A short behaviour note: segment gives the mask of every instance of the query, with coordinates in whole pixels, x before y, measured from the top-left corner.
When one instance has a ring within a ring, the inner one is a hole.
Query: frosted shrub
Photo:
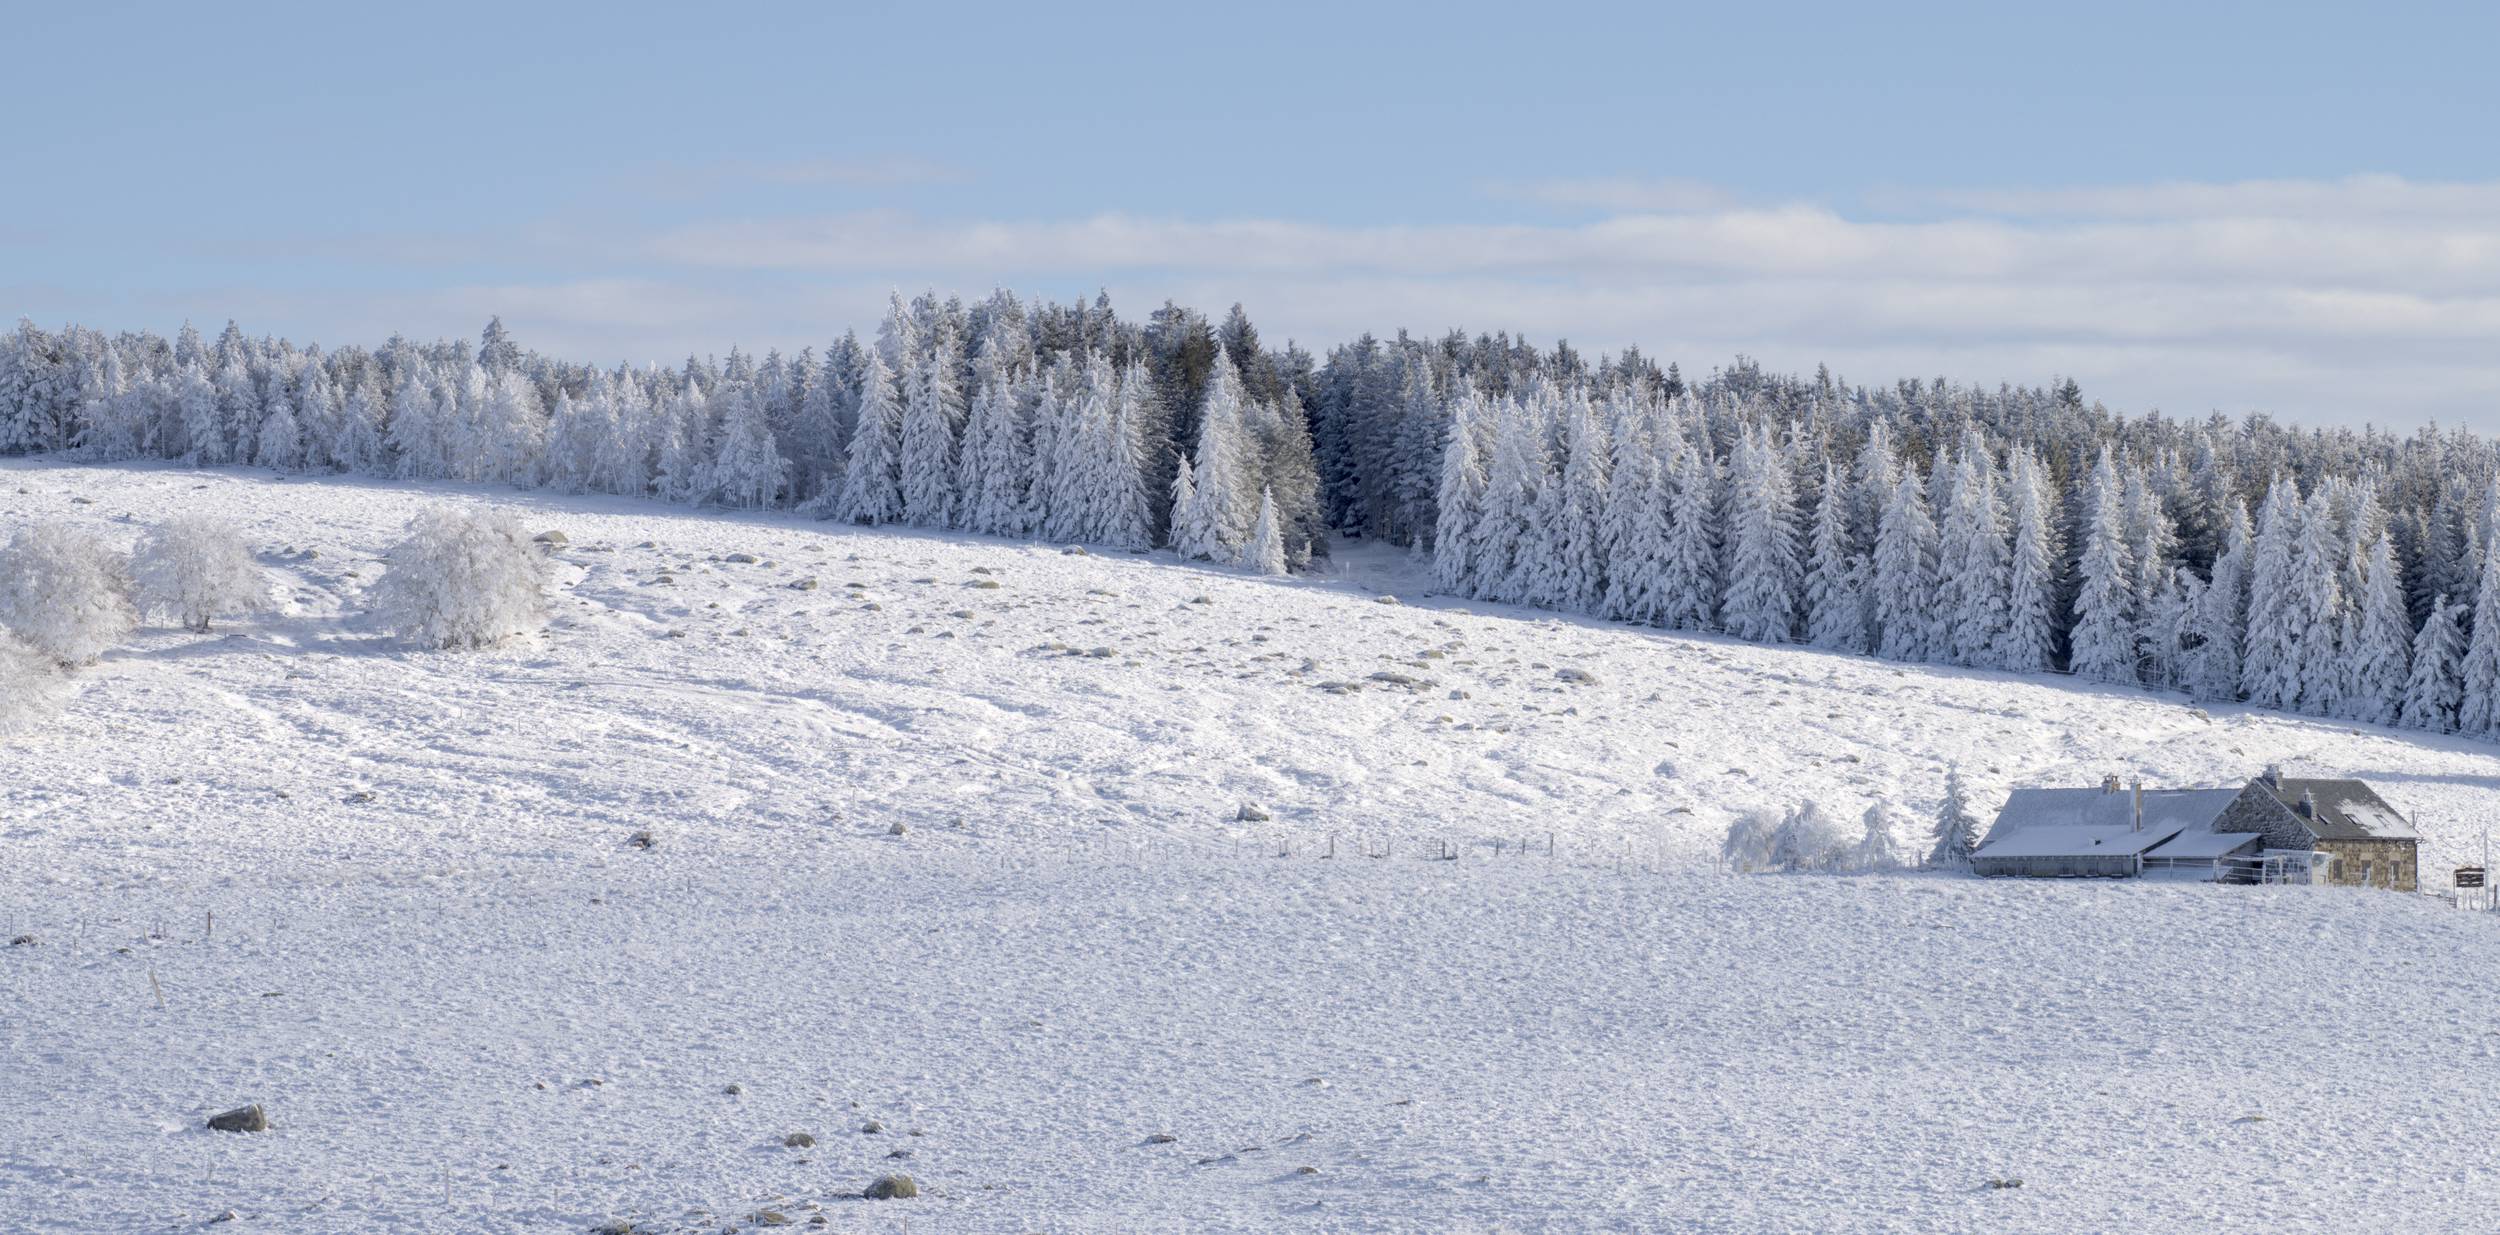
[[[439,509],[427,512],[413,522],[410,535],[386,556],[387,572],[375,589],[375,611],[381,623],[405,637],[436,648],[471,648],[496,644],[543,628],[548,618],[549,565],[515,517],[503,511]]]
[[[182,516],[168,520],[143,538],[134,556],[133,566],[141,602],[152,611],[171,613],[192,631],[207,632],[215,616],[259,611],[269,606],[270,592],[268,576],[256,566],[239,535],[229,524],[199,516]]]
[[[1731,825],[1723,844],[1722,855],[1732,870],[1751,871],[1763,869],[1770,864],[1773,839],[1780,825],[1780,816],[1767,808],[1757,808],[1740,815]]]
[[[1772,839],[1771,864],[1785,870],[1832,870],[1845,868],[1851,839],[1837,822],[1810,800],[1786,815]]]
[[[60,678],[55,667],[46,657],[6,631],[0,631],[0,737],[5,737],[33,726],[50,714],[60,687]]]
[[[47,520],[22,528],[0,552],[0,624],[36,652],[64,667],[90,664],[127,634],[138,622],[125,558],[91,533]]]

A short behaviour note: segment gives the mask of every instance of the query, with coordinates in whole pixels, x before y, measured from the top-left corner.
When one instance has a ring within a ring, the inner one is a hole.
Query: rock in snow
[[[224,1132],[251,1133],[266,1131],[270,1125],[264,1109],[260,1104],[255,1103],[209,1117],[207,1125],[210,1129]]]
[[[862,1193],[863,1197],[874,1200],[913,1198],[919,1196],[919,1187],[910,1175],[897,1174],[882,1177],[871,1183]]]

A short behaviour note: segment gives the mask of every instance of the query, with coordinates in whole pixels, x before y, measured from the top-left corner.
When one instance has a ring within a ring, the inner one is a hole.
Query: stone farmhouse
[[[1975,873],[1994,876],[2061,877],[2133,877],[2164,873],[2232,882],[2301,882],[2418,891],[2418,835],[2408,822],[2364,782],[2353,779],[2290,778],[2273,766],[2239,788],[2147,789],[2109,777],[2099,788],[2026,788],[2013,791],[1972,860]]]

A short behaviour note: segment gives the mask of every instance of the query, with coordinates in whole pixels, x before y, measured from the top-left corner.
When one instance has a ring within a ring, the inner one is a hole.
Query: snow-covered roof
[[[2298,814],[2298,804],[2306,793],[2315,804],[2315,818],[2303,820],[2321,840],[2413,839],[2419,836],[2409,823],[2362,781],[2355,779],[2261,778],[2255,783],[2271,792]]]
[[[2143,790],[2143,827],[2135,826],[2133,793],[2095,788],[2026,788],[2013,791],[1976,856],[2007,858],[2139,854],[2192,830],[2211,834],[2213,823],[2240,793],[2237,789]]]
[[[2245,849],[2254,850],[2262,841],[2261,834],[2249,832],[2217,832],[2200,827],[2185,830],[2148,852],[2147,856],[2160,859],[2214,859]]]

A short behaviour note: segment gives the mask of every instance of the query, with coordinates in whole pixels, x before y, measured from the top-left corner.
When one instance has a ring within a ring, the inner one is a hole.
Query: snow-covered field
[[[2423,824],[2426,873],[2468,858],[2500,802],[2500,749],[2037,679],[1917,668],[1434,600],[1403,556],[1352,551],[1331,577],[1275,582],[1151,559],[545,494],[15,461],[0,466],[0,529],[59,516],[127,538],[177,510],[235,518],[292,597],[286,611],[198,636],[155,625],[83,678],[63,717],[0,751],[0,934],[38,938],[0,954],[0,1230],[180,1230],[354,1231],[723,1230],[778,1216],[839,1231],[2479,1229],[2500,1164],[2479,1093],[2500,1076],[2487,1014],[2500,922],[2393,893],[1888,877],[1717,876],[1707,860],[1732,812],[1814,799],[1845,820],[1876,800],[1923,817],[1958,761],[1984,814],[2013,783],[2237,783],[2272,759],[2296,775],[2361,775]],[[414,652],[364,627],[357,593],[412,512],[443,499],[506,502],[567,535],[558,626],[528,647],[483,655]],[[269,1106],[271,1133],[208,1133],[204,1116],[252,1100]],[[924,1187],[913,1201],[845,1199],[897,1168]]]

